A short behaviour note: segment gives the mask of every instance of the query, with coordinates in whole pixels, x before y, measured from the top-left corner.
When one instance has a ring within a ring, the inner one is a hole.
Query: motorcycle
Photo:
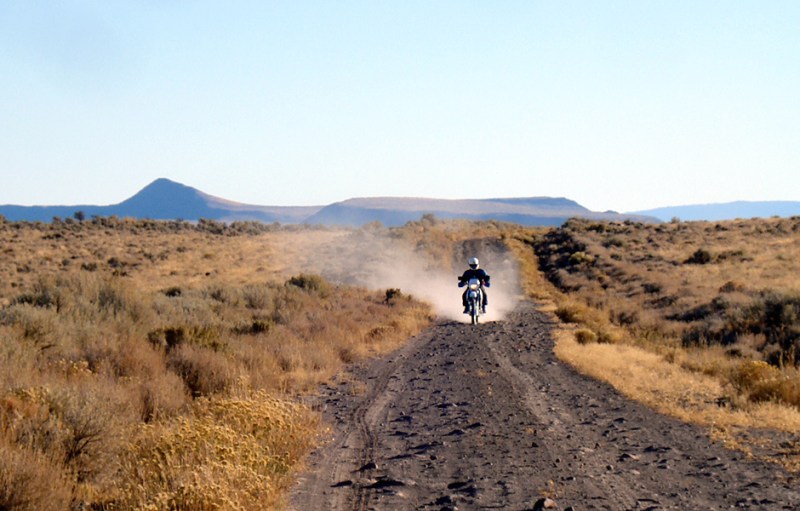
[[[483,293],[481,282],[477,279],[470,279],[467,284],[468,288],[467,293],[467,308],[473,325],[479,323],[479,318],[482,313]]]

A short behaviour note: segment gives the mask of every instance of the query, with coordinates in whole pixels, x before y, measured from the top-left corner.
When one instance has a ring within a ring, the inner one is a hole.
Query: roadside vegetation
[[[163,222],[95,218],[39,224],[0,222],[0,509],[30,510],[97,509],[278,509],[300,459],[318,439],[319,417],[297,397],[336,376],[346,363],[390,350],[429,324],[430,308],[398,290],[372,290],[338,285],[302,268],[303,257],[314,249],[354,234],[349,231],[250,224]]]
[[[628,395],[676,417],[709,426],[720,439],[746,451],[756,453],[795,469],[800,469],[800,443],[795,433],[800,427],[800,261],[800,218],[782,219],[777,218],[711,222],[678,222],[655,224],[570,220],[562,228],[515,236],[510,243],[526,269],[531,291],[549,302],[551,311],[570,328],[562,329],[556,353],[586,373],[609,382]]]
[[[557,229],[533,229],[496,222],[444,221],[429,215],[392,230],[375,223],[356,230],[249,223],[158,221],[105,218],[56,220],[51,223],[0,223],[0,509],[281,509],[290,481],[322,430],[318,413],[303,404],[303,396],[322,382],[334,383],[345,364],[394,349],[431,322],[431,308],[399,289],[368,289],[343,284],[376,246],[394,264],[408,262],[408,255],[392,252],[403,246],[423,265],[458,274],[471,239],[503,240],[516,257],[523,290],[562,321],[556,351],[562,359],[667,414],[708,426],[718,438],[738,448],[800,470],[800,371],[800,235],[800,218],[658,224],[572,220]]]

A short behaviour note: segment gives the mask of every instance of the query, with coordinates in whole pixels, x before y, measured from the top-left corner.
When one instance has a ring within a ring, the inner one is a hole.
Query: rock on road
[[[392,354],[351,368],[352,379],[323,388],[318,403],[332,429],[329,441],[310,456],[308,471],[301,475],[291,495],[290,510],[463,510],[482,509],[531,510],[542,496],[552,497],[559,509],[649,510],[800,509],[800,492],[793,476],[777,466],[754,461],[710,441],[705,429],[675,421],[624,397],[607,385],[582,376],[554,356],[550,319],[530,304],[521,304],[505,321],[473,326],[454,322],[440,322]]]

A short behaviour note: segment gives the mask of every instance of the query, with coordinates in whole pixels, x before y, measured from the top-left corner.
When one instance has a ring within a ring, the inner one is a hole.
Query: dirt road
[[[703,429],[677,422],[627,399],[608,386],[582,376],[554,357],[548,317],[524,303],[504,321],[475,327],[455,322],[441,322],[390,356],[353,368],[353,380],[324,389],[318,401],[333,429],[328,443],[312,455],[310,466],[293,492],[290,508],[298,511],[325,510],[490,509],[529,510],[541,496],[553,497],[559,508],[629,510],[800,509],[798,481],[779,467],[753,461],[710,441]]]

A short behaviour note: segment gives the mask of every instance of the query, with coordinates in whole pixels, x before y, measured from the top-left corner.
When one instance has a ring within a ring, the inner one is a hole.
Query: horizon
[[[78,203],[50,204],[0,204],[0,206],[48,207],[95,206],[111,206],[119,204],[136,196],[149,187],[161,181],[165,181],[175,185],[191,188],[198,192],[203,193],[213,198],[232,202],[237,204],[259,206],[292,207],[322,207],[351,200],[364,199],[380,199],[384,198],[395,199],[458,201],[485,201],[519,199],[548,199],[573,201],[567,197],[535,196],[489,197],[471,197],[447,198],[428,196],[394,196],[390,195],[378,196],[357,196],[349,197],[326,204],[304,204],[300,205],[292,204],[283,205],[269,204],[243,203],[220,196],[208,191],[199,189],[189,183],[179,182],[167,177],[160,177],[155,179],[120,201],[114,202],[76,204]]]
[[[368,196],[351,197],[326,204],[301,205],[291,204],[284,205],[245,203],[238,202],[195,187],[188,183],[182,183],[166,177],[159,177],[149,183],[124,199],[117,202],[74,204],[34,204],[30,205],[16,204],[4,204],[0,203],[0,207],[12,206],[33,207],[103,207],[117,205],[135,197],[149,187],[160,181],[166,181],[173,185],[187,187],[216,199],[247,206],[274,207],[320,208],[352,200],[397,199],[446,201],[484,201],[520,199],[543,199],[564,200],[572,202],[582,207],[586,206],[568,197],[538,196],[482,197],[447,198],[428,196]],[[654,212],[661,210],[693,208],[704,208],[731,205],[741,203],[751,204],[770,203],[796,203],[800,205],[800,201],[790,201],[776,200],[770,201],[748,200],[734,200],[730,201],[710,203],[678,204],[650,208],[643,210],[630,211],[608,210],[599,211],[586,208],[595,213],[611,212],[623,214],[632,214]]]
[[[162,175],[215,196],[240,203],[279,206],[319,206],[360,197],[408,197],[458,199],[538,197],[567,198],[593,211],[629,212],[684,205],[800,200],[800,147],[793,124],[800,114],[800,72],[794,62],[800,49],[800,4],[793,2],[673,2],[666,6],[627,1],[557,3],[512,1],[483,6],[450,2],[377,5],[369,2],[280,4],[236,0],[223,8],[206,0],[189,5],[23,2],[0,6],[0,93],[5,121],[0,128],[1,205],[102,205],[122,202]]]

